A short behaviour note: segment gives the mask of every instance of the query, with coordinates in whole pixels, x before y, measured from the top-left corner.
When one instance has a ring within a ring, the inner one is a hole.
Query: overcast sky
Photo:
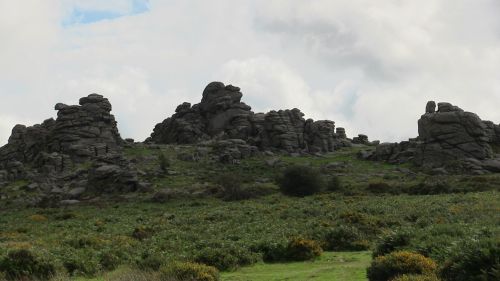
[[[397,142],[417,135],[417,122],[428,100],[452,102],[466,110],[478,113],[481,118],[500,123],[500,0],[425,0],[419,1],[383,0],[149,0],[0,0],[0,145],[6,143],[13,126],[18,123],[32,125],[56,115],[53,106],[57,103],[77,104],[79,98],[95,92],[110,98],[122,137],[144,140],[150,134],[155,124],[172,115],[176,106],[185,101],[197,103],[206,84],[214,80],[241,87],[244,101],[257,112],[298,107],[309,117],[316,119],[331,119],[340,127],[345,127],[349,136],[365,133],[372,139]]]

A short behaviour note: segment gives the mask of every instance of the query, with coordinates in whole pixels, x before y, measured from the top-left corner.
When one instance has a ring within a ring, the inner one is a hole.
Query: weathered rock
[[[384,143],[377,146],[375,151],[366,157],[373,160],[386,161],[392,163],[402,163],[411,161],[418,166],[422,166],[431,170],[446,168],[453,170],[461,170],[476,174],[480,174],[490,171],[496,171],[496,160],[490,160],[495,157],[495,151],[500,145],[500,127],[489,121],[482,121],[476,114],[464,111],[460,108],[449,103],[438,103],[438,110],[435,112],[435,102],[429,101],[426,107],[426,112],[418,121],[418,138],[403,142],[390,144]]]
[[[9,181],[25,178],[38,185],[40,189],[48,194],[57,194],[71,198],[79,196],[82,189],[81,183],[99,185],[91,186],[95,192],[97,186],[100,191],[133,191],[138,183],[135,175],[135,171],[122,156],[122,147],[124,143],[119,134],[114,116],[110,114],[112,107],[108,100],[100,95],[92,94],[79,100],[79,105],[56,104],[57,119],[47,119],[41,124],[28,127],[21,125],[16,125],[13,129],[7,144],[0,148],[0,163],[1,177]],[[120,168],[116,171],[104,172],[106,165],[115,165]],[[87,163],[92,163],[96,166],[100,167],[89,173]]]
[[[335,134],[335,122],[326,120],[316,121],[303,119],[304,114],[298,109],[271,111],[267,113],[253,113],[248,105],[241,102],[242,94],[239,88],[231,85],[226,86],[220,82],[212,82],[205,88],[201,102],[192,106],[188,103],[184,103],[178,106],[173,116],[156,125],[148,141],[159,143],[172,143],[183,144],[198,143],[208,140],[219,139],[240,139],[262,151],[276,150],[292,153],[305,151],[311,153],[334,151],[335,148],[350,145],[342,127]]]

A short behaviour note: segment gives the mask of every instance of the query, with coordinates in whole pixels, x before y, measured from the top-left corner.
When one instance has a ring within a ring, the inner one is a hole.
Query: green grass
[[[306,280],[323,281],[360,281],[367,280],[366,275],[366,270],[371,260],[371,254],[368,252],[340,252],[336,253],[330,252],[325,252],[318,260],[307,262],[279,263],[273,264],[265,264],[261,263],[253,266],[243,268],[234,272],[222,273],[222,281],[302,281]]]

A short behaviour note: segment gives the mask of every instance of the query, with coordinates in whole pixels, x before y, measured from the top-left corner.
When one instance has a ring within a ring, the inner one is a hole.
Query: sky
[[[199,103],[204,88],[210,81],[219,81],[241,87],[244,101],[257,113],[275,109],[300,108],[307,118],[334,120],[337,127],[345,127],[349,137],[362,133],[382,141],[400,141],[417,135],[417,122],[428,100],[451,102],[468,111],[477,113],[482,119],[500,123],[500,0],[430,0],[420,1],[384,0],[82,0],[0,0],[0,146],[6,143],[15,124],[34,125],[57,115],[53,108],[56,103],[77,104],[80,97],[93,93],[99,93],[110,99],[121,135],[141,141],[148,137],[155,125],[173,114],[177,105],[183,102]]]

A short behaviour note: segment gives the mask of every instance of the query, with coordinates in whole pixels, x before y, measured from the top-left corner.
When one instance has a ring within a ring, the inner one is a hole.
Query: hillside
[[[500,178],[499,167],[500,127],[448,103],[429,103],[418,123],[420,136],[402,143],[371,142],[363,134],[352,139],[332,121],[304,119],[299,109],[254,113],[242,102],[240,88],[212,82],[205,90],[200,105],[181,104],[173,116],[156,125],[150,138],[141,143],[121,138],[108,99],[95,94],[82,98],[79,105],[56,104],[59,117],[31,127],[16,125],[8,144],[0,149],[0,279],[45,278],[55,273],[57,280],[179,280],[169,268],[180,262],[193,262],[214,267],[221,272],[221,280],[367,280],[367,267],[371,280],[388,280],[373,264],[402,250],[408,259],[419,259],[432,268],[429,272],[416,270],[420,263],[409,269],[395,269],[391,278],[403,273],[424,274],[444,280],[495,280],[499,273]],[[295,184],[302,194],[287,191],[286,182]],[[190,276],[196,280],[217,280]]]

